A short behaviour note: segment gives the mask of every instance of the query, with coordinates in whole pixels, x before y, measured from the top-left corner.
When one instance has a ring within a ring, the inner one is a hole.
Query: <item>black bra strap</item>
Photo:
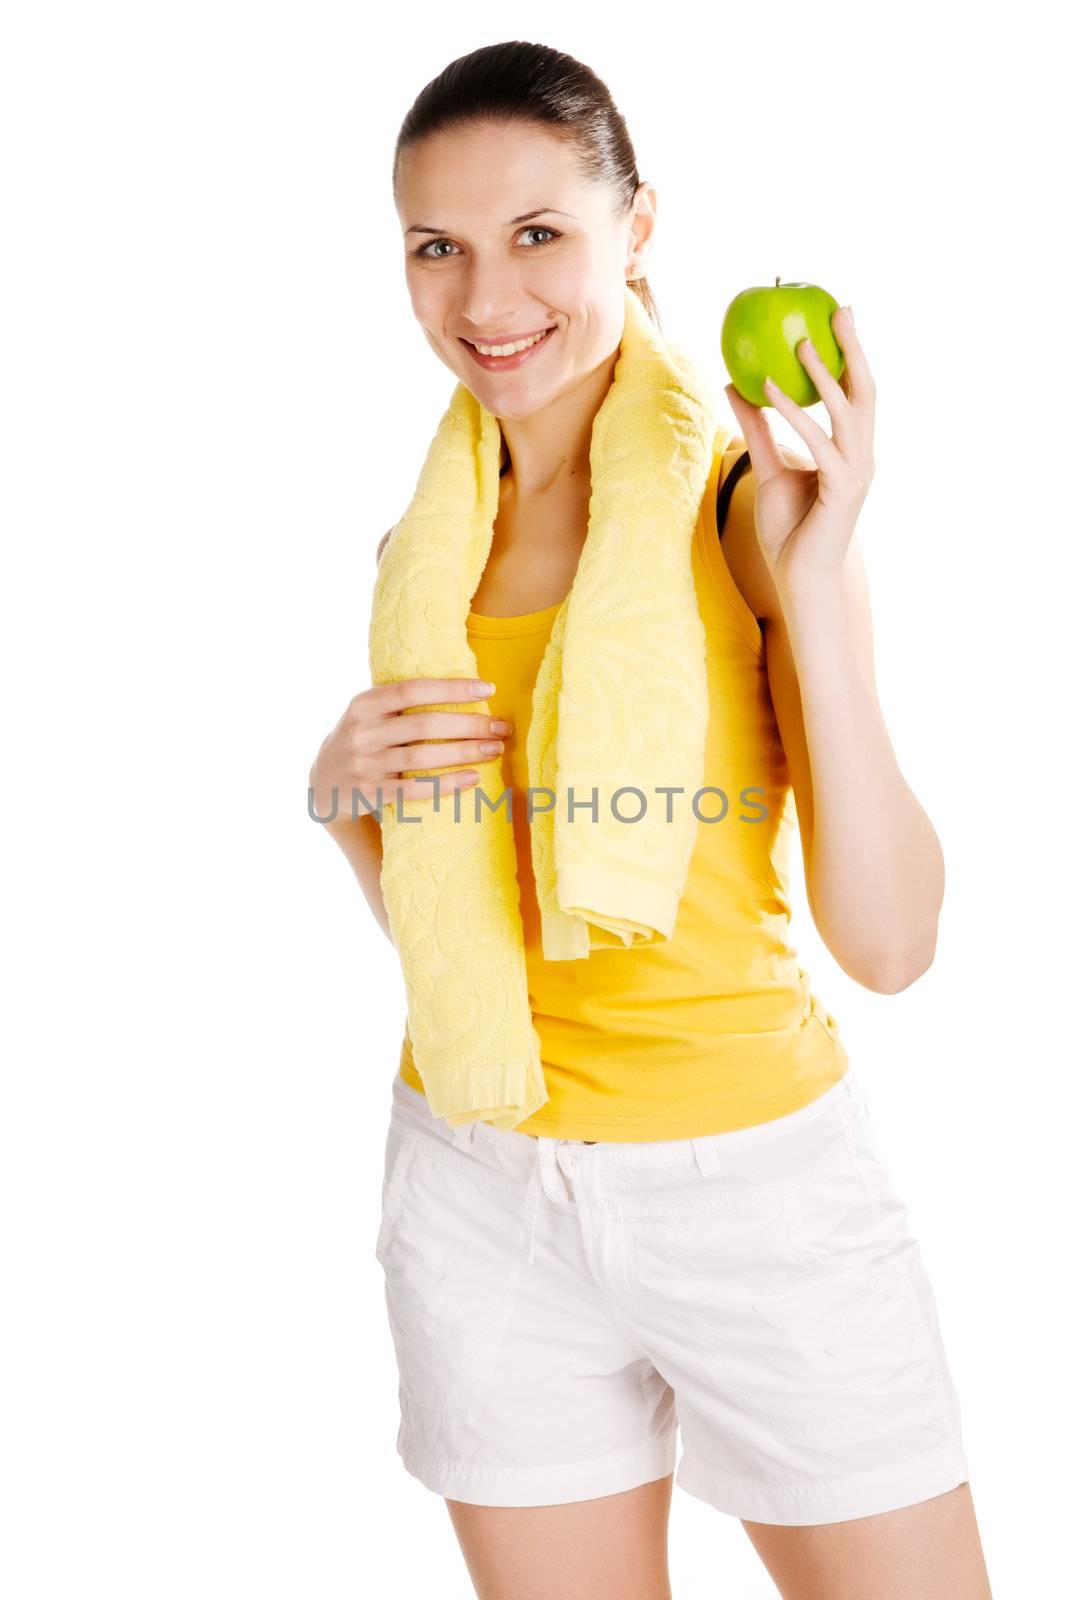
[[[716,504],[716,514],[718,533],[721,539],[724,530],[726,517],[730,499],[737,481],[751,465],[750,454],[746,449],[734,463],[719,489]]]

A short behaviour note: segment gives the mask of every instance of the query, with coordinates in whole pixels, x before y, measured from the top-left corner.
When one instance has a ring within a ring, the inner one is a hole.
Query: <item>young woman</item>
[[[717,461],[693,535],[693,575],[706,632],[710,712],[707,777],[734,811],[699,833],[673,939],[574,961],[543,961],[524,808],[513,811],[532,1011],[542,1048],[548,1104],[507,1133],[484,1121],[454,1127],[431,1115],[407,1036],[394,1088],[378,1246],[398,1360],[404,1465],[446,1500],[478,1595],[524,1600],[555,1593],[590,1600],[666,1600],[666,1528],[679,1423],[684,1450],[678,1483],[741,1521],[783,1596],[857,1600],[861,1595],[976,1600],[989,1594],[961,1442],[959,1409],[920,1252],[872,1139],[865,1098],[836,1031],[788,942],[787,849],[798,821],[812,913],[828,948],[853,979],[886,995],[914,983],[933,959],[944,872],[935,830],[900,773],[878,704],[864,572],[854,530],[873,472],[874,385],[850,315],[832,322],[848,368],[839,385],[806,342],[797,349],[830,414],[832,437],[786,397],[767,390],[814,460],[778,447],[763,411],[727,390],[740,431]],[[500,422],[503,457],[491,552],[472,601],[467,634],[492,696],[492,716],[410,708],[479,698],[486,686],[440,677],[376,685],[354,696],[309,774],[319,816],[334,792],[424,798],[416,771],[444,767],[442,795],[469,781],[502,751],[506,781],[522,796],[532,683],[556,613],[573,584],[589,522],[592,424],[613,380],[628,282],[659,323],[644,273],[655,226],[655,191],[639,179],[627,130],[602,82],[584,66],[549,48],[512,41],[457,59],[418,96],[399,133],[393,179],[413,311],[436,355]],[[366,812],[329,823],[387,936],[379,822]],[[738,796],[759,793],[755,817]]]

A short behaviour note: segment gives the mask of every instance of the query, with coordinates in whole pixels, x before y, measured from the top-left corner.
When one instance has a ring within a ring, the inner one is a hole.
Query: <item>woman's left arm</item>
[[[832,326],[847,363],[841,386],[806,342],[797,351],[827,408],[834,432],[830,438],[801,407],[776,390],[768,396],[808,445],[816,466],[776,444],[763,409],[750,405],[728,384],[726,392],[749,447],[753,471],[741,478],[733,494],[723,537],[724,554],[743,594],[763,624],[769,685],[790,771],[801,832],[809,906],[821,936],[844,971],[872,991],[895,994],[913,983],[932,963],[944,890],[944,861],[936,832],[899,769],[877,697],[869,596],[855,525],[873,475],[874,385],[853,327],[840,309]]]

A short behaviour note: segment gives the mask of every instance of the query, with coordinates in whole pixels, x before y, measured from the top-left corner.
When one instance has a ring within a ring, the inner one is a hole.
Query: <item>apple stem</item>
[[[775,286],[777,289],[780,285],[780,275],[776,275]]]

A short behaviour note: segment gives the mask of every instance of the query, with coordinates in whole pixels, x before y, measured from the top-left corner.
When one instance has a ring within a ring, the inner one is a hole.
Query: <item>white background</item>
[[[49,5],[11,7],[1,37],[5,735],[6,1055],[0,1167],[3,1255],[0,1586],[9,1597],[189,1598],[471,1594],[444,1504],[406,1473],[395,1453],[395,1375],[374,1241],[390,1089],[405,1015],[399,967],[338,849],[306,815],[306,773],[320,741],[367,678],[367,626],[377,539],[400,515],[453,382],[411,317],[389,177],[395,132],[418,89],[458,54],[513,36],[546,42],[588,61],[614,91],[660,205],[650,276],[667,328],[725,384],[717,333],[727,300],[750,284],[808,278],[849,303],[878,386],[877,476],[859,525],[873,593],[880,696],[902,769],[939,831],[948,865],[936,965],[900,996],[871,995],[840,972],[811,927],[795,857],[795,942],[865,1081],[882,1144],[923,1246],[961,1405],[975,1500],[996,1595],[1044,1594],[1061,1564],[1062,1324],[1052,1312],[1062,1273],[1063,1187],[1063,257],[1050,236],[1063,208],[1058,59],[1037,7],[651,6],[584,16],[572,5],[373,9],[322,4]],[[675,1600],[775,1594],[739,1524],[676,1490],[671,1533]]]

